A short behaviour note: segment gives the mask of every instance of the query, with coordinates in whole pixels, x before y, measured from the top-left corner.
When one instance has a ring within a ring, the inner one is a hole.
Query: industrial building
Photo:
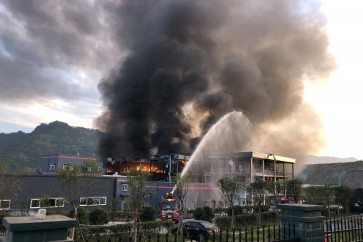
[[[73,169],[71,168],[75,165],[79,165],[78,166],[85,164],[85,162],[95,162],[96,166],[96,170],[92,172],[102,175],[103,173],[103,163],[99,161],[96,160],[96,158],[90,157],[86,157],[74,156],[58,154],[51,154],[49,155],[45,155],[41,156],[39,163],[39,168],[37,173],[47,175],[51,174],[55,174],[57,170],[62,170]]]
[[[209,154],[208,160],[203,161],[199,161],[195,164],[192,164],[187,173],[192,177],[192,181],[206,184],[215,185],[220,177],[227,175],[237,177],[243,188],[236,203],[240,205],[244,205],[249,196],[246,191],[246,187],[251,183],[259,179],[261,180],[273,182],[284,182],[295,177],[294,170],[296,159],[280,156],[265,152],[247,151],[249,152],[213,153]],[[209,191],[213,194],[208,195],[204,195],[204,197],[215,197],[214,200],[221,199],[214,191]],[[282,197],[286,197],[286,194],[278,194]]]
[[[271,181],[286,181],[294,177],[294,171],[295,159],[261,152],[237,152],[233,153],[210,153],[208,160],[195,162],[187,172],[192,178],[192,182],[188,187],[187,207],[192,208],[207,205],[211,206],[222,199],[216,184],[217,180],[225,175],[236,176],[244,187],[259,179]],[[149,180],[147,184],[147,192],[144,203],[156,207],[161,200],[162,195],[172,190],[175,184],[171,182],[173,176],[181,172],[186,165],[190,157],[176,154],[171,155],[155,156],[148,161],[129,162],[120,160],[108,160],[103,164],[106,175],[98,173],[97,180],[89,191],[82,191],[79,198],[80,206],[89,209],[96,207],[101,207],[106,210],[110,209],[111,201],[115,199],[118,203],[118,209],[123,209],[125,200],[130,194],[127,175],[131,169],[140,169],[150,173]],[[61,187],[55,175],[56,169],[63,169],[73,162],[78,165],[90,158],[75,157],[60,155],[41,156],[40,163],[40,175],[21,175],[17,176],[21,183],[21,190],[15,198],[0,198],[0,209],[20,211],[39,208],[41,198],[47,198],[51,201],[48,210],[56,209],[57,201],[63,201]],[[236,204],[244,205],[248,196],[244,188]],[[61,208],[67,211],[71,209],[70,205],[63,202]]]

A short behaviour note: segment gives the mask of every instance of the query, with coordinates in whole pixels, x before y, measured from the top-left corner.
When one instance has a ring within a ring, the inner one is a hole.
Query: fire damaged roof
[[[255,158],[259,159],[272,160],[276,159],[276,162],[296,163],[296,159],[282,156],[275,155],[270,153],[262,152],[249,151],[247,152],[243,152],[223,153],[211,153],[208,157],[212,159],[231,158]]]
[[[300,175],[305,184],[322,185],[341,185],[348,186],[352,188],[363,188],[363,161],[359,161],[340,163],[318,164],[307,165]]]

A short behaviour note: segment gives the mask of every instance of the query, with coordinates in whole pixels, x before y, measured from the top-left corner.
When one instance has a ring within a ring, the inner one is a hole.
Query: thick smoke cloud
[[[278,0],[269,2],[263,1],[193,1],[189,0],[173,1],[164,0],[140,2],[131,0],[123,2],[115,12],[119,22],[117,30],[120,46],[127,47],[130,52],[118,71],[114,71],[99,87],[102,93],[107,111],[98,120],[99,126],[109,133],[101,142],[100,150],[102,156],[127,156],[134,159],[147,158],[152,149],[157,149],[158,153],[168,153],[173,152],[188,153],[193,150],[192,144],[197,140],[220,118],[227,113],[234,110],[242,111],[254,126],[255,143],[250,143],[250,148],[263,149],[269,148],[272,152],[283,152],[287,155],[292,153],[285,147],[295,139],[312,141],[312,143],[296,142],[293,148],[297,151],[305,154],[318,149],[322,145],[320,134],[321,124],[315,113],[310,110],[303,101],[304,81],[318,81],[332,69],[332,64],[327,51],[327,37],[324,31],[325,21],[314,2]],[[285,129],[275,129],[282,123],[291,128]]]

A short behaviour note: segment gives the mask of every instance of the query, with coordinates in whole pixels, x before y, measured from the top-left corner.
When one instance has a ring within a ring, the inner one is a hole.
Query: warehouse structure
[[[189,172],[193,180],[188,189],[187,207],[191,208],[207,205],[211,206],[222,199],[216,184],[217,180],[225,175],[236,176],[244,188],[259,178],[268,181],[285,181],[294,177],[294,169],[295,159],[261,152],[236,152],[234,153],[212,153],[207,161],[202,161],[195,162]],[[96,181],[89,191],[82,191],[79,198],[80,206],[89,209],[96,207],[101,207],[106,210],[110,209],[111,201],[116,200],[119,211],[124,208],[125,200],[130,194],[127,175],[131,168],[138,168],[150,173],[149,180],[147,184],[147,193],[144,199],[145,204],[157,207],[164,193],[172,191],[174,185],[171,181],[171,177],[182,171],[190,157],[173,154],[173,156],[169,155],[154,157],[138,166],[130,163],[118,164],[107,161],[105,167],[108,175],[97,174]],[[75,161],[75,166],[91,159],[87,158],[57,155],[41,156],[40,163],[40,175],[21,175],[17,176],[21,184],[21,191],[12,198],[0,198],[0,209],[21,211],[19,210],[40,209],[42,199],[46,198],[49,200],[47,209],[53,210],[61,208],[66,211],[71,210],[71,206],[64,200],[61,187],[55,174],[55,170],[67,168],[71,161]],[[243,190],[236,204],[244,205],[249,195]],[[112,173],[110,168],[117,168]]]

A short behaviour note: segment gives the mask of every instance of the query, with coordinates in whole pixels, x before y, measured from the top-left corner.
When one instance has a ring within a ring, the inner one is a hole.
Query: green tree
[[[178,232],[182,233],[181,232],[183,228],[183,216],[185,212],[186,208],[185,203],[187,197],[189,184],[191,180],[189,176],[187,175],[182,177],[180,173],[173,178],[175,183],[173,196],[177,199],[180,207],[179,213],[178,224]]]
[[[81,165],[69,165],[66,169],[57,171],[57,176],[63,195],[64,201],[69,203],[73,209],[73,218],[77,219],[78,225],[79,223],[78,216],[79,202],[82,195],[87,199],[90,189],[94,185],[97,180],[97,176],[98,172],[97,169],[97,165],[95,161],[87,161]],[[71,237],[74,238],[74,228],[71,232]]]
[[[297,203],[299,198],[300,198],[302,190],[302,180],[298,179],[290,179],[292,180],[288,180],[286,184],[286,191],[288,196],[293,198],[295,203]]]
[[[132,233],[131,234],[133,242],[137,242],[138,234],[138,225],[140,221],[140,213],[144,204],[144,198],[146,194],[146,185],[148,174],[145,173],[141,171],[135,170],[134,170],[130,172],[130,173],[128,180],[130,191],[130,195],[127,200],[127,205],[130,210],[130,215],[134,218],[133,221]]]
[[[354,195],[354,191],[350,187],[344,186],[339,186],[334,188],[335,194],[335,200],[338,205],[340,205],[344,206],[346,214],[349,214],[349,204],[352,199]],[[339,207],[338,210],[339,212]]]
[[[262,204],[263,204],[265,199],[265,195],[267,194],[269,188],[269,184],[265,181],[261,180],[257,180],[254,182],[250,183],[250,184],[247,188],[248,193],[251,195],[252,195],[254,202],[257,206],[258,210],[258,227],[260,227],[262,222]]]
[[[316,204],[321,204],[325,206],[328,210],[328,215],[330,218],[330,209],[335,200],[334,191],[334,187],[330,185],[312,185],[314,186],[307,187],[305,192],[306,194],[307,200],[309,203]]]
[[[234,202],[238,195],[241,189],[241,185],[235,177],[228,176],[224,176],[218,180],[217,185],[225,201],[229,206],[232,209],[231,226],[232,229],[235,229],[235,221],[234,206]]]
[[[114,197],[111,201],[110,206],[110,220],[114,223],[116,219],[117,215],[117,210],[118,200],[115,198]]]
[[[85,225],[89,224],[89,214],[84,208],[80,207],[79,209],[78,207],[77,217],[78,222],[79,220],[79,224]],[[71,210],[68,215],[68,217],[70,217],[74,218],[74,210]]]
[[[267,189],[272,195],[275,202],[276,203],[278,199],[278,198],[281,194],[285,194],[285,182],[280,180],[281,181],[277,180],[276,182],[268,182],[267,185]]]
[[[108,217],[107,212],[100,208],[96,208],[90,212],[89,215],[89,221],[91,225],[100,225],[107,224],[108,222]]]

